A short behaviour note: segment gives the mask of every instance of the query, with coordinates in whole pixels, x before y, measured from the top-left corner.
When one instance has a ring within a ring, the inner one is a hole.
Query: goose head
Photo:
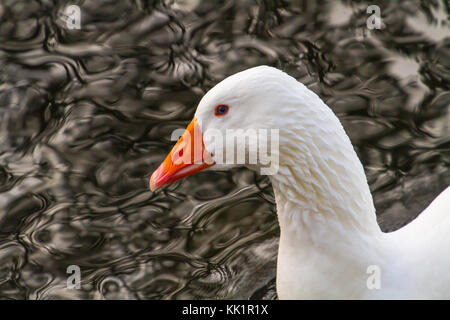
[[[317,98],[314,93],[298,82],[294,78],[275,68],[266,66],[259,66],[235,74],[223,80],[206,93],[201,100],[198,106],[193,119],[172,150],[164,161],[152,175],[150,181],[150,189],[154,190],[207,168],[214,170],[224,170],[239,166],[246,166],[254,170],[259,170],[263,174],[275,174],[279,166],[279,130],[285,131],[291,125],[299,126],[298,119],[307,116],[313,106],[308,104],[309,98]],[[300,149],[294,144],[303,139],[299,135],[288,149]]]

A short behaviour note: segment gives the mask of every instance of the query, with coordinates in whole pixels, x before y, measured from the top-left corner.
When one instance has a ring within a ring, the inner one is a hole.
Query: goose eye
[[[218,116],[223,116],[227,114],[229,110],[229,107],[227,105],[221,104],[222,105],[218,105],[215,110],[215,115]]]

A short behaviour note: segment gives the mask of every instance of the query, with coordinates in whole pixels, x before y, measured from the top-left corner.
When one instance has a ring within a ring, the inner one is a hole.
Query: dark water
[[[341,119],[364,165],[374,197],[381,226],[385,231],[394,230],[411,220],[450,182],[450,49],[449,6],[447,1],[330,1],[100,1],[0,0],[0,299],[93,299],[276,298],[274,287],[277,245],[279,232],[271,189],[267,179],[245,169],[228,172],[204,172],[155,193],[148,191],[148,177],[171,148],[170,134],[173,129],[187,126],[203,93],[226,76],[255,65],[268,64],[284,70],[318,93]],[[67,4],[78,4],[81,9],[81,30],[69,30],[61,14]],[[382,29],[370,31],[366,25],[368,4],[377,4],[381,7]],[[68,265],[80,265],[82,280],[81,290],[66,288]]]

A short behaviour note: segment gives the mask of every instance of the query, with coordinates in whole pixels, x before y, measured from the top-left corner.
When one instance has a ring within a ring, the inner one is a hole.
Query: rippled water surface
[[[450,46],[449,7],[447,1],[316,1],[98,1],[0,0],[0,299],[95,299],[276,298],[274,286],[279,231],[271,188],[268,179],[243,168],[228,172],[203,172],[154,193],[148,190],[148,178],[171,148],[170,134],[174,129],[187,126],[203,93],[227,76],[255,65],[268,64],[284,70],[318,93],[340,118],[364,164],[383,230],[394,230],[413,219],[450,181]],[[69,3],[81,7],[81,29],[68,29],[62,12]],[[377,4],[381,7],[382,29],[370,31],[366,25],[368,4]],[[66,288],[67,268],[70,264],[81,267],[82,285],[80,290]]]

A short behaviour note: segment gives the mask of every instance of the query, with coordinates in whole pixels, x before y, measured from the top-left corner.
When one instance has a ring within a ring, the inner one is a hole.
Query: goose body
[[[280,229],[280,239],[277,266],[277,292],[280,299],[450,299],[450,188],[445,189],[414,221],[392,233],[383,233],[377,223],[373,201],[363,168],[343,127],[333,112],[317,95],[295,79],[274,67],[260,66],[230,76],[211,89],[201,100],[194,117],[186,132],[166,159],[151,177],[150,186],[153,190],[206,168],[222,170],[240,165],[232,162],[218,163],[218,154],[222,154],[224,144],[215,139],[205,139],[205,133],[214,130],[225,135],[230,130],[277,129],[277,148],[270,151],[277,156],[270,159],[277,170],[269,176],[273,186]],[[269,160],[263,156],[255,163],[243,163],[253,170],[260,170]],[[191,161],[193,152],[199,145],[202,153],[200,161]],[[260,144],[252,145],[248,145],[247,157],[258,151]],[[201,135],[201,144],[194,145],[192,137]],[[180,157],[189,160],[180,164]]]

